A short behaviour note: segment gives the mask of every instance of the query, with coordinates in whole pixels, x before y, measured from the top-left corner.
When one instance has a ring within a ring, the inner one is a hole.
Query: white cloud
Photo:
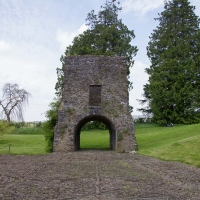
[[[164,5],[164,0],[124,0],[124,2],[122,2],[123,12],[125,13],[133,11],[137,14],[141,16],[141,15],[145,15],[148,11],[152,11],[158,8],[163,5]],[[198,0],[191,0],[190,3],[190,5],[192,5],[196,6],[196,13],[198,14],[200,10],[200,1]]]
[[[75,36],[76,36],[82,33],[86,30],[87,30],[88,27],[84,24],[80,26],[79,29],[71,32],[64,32],[63,30],[59,29],[57,32],[57,41],[59,42],[60,46],[61,53],[62,52],[64,52],[67,46],[69,46],[72,42]]]
[[[10,48],[10,44],[5,42],[6,41],[0,40],[0,52],[9,50]]]
[[[134,11],[139,14],[141,15],[145,15],[148,11],[151,11],[161,6],[162,4],[163,6],[163,0],[126,0],[122,3],[123,11],[123,12],[127,12]]]

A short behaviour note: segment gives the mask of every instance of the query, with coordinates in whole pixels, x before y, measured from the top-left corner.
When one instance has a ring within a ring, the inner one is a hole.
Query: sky
[[[31,94],[31,97],[24,113],[24,117],[25,121],[45,121],[45,112],[49,109],[49,105],[53,100],[55,96],[55,84],[57,80],[56,68],[61,68],[60,58],[64,53],[67,46],[71,44],[73,38],[88,28],[84,23],[88,13],[93,10],[97,13],[106,0],[0,0],[0,100],[2,96],[2,89],[5,83],[16,83]],[[137,99],[142,99],[143,85],[147,83],[148,77],[144,70],[150,66],[149,60],[146,54],[146,48],[149,41],[149,37],[158,24],[154,19],[164,10],[164,5],[163,0],[119,0],[122,10],[119,14],[119,17],[122,21],[129,29],[134,31],[136,38],[130,43],[136,46],[139,50],[135,58],[135,63],[131,70],[130,79],[133,83],[133,89],[129,95],[129,102],[134,108],[132,115],[142,115],[137,110],[140,106]],[[191,5],[196,6],[195,14],[200,16],[200,0],[190,0]]]

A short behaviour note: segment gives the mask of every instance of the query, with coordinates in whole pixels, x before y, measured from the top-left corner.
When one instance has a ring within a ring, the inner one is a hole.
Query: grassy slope
[[[165,160],[174,160],[179,161],[200,167],[200,124],[192,125],[177,126],[171,127],[162,127],[150,126],[142,124],[136,124],[136,136],[139,148],[138,153],[145,155],[153,156]]]
[[[8,144],[11,144],[11,149],[10,147],[11,152],[10,153],[13,154],[33,155],[42,154],[46,154],[45,149],[46,144],[45,141],[44,135],[20,135],[8,134],[1,137],[0,138],[0,154],[2,154],[9,153],[8,150],[9,150]]]

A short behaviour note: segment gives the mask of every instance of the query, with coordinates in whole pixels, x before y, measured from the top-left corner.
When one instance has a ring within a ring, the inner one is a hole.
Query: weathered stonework
[[[59,151],[63,152],[74,151],[80,149],[80,132],[83,125],[87,122],[97,120],[102,122],[108,126],[110,134],[110,148],[118,152],[129,152],[136,149],[136,142],[134,132],[134,124],[128,106],[128,93],[126,73],[126,62],[123,57],[109,56],[70,56],[65,58],[64,84],[64,88],[61,105],[58,114],[58,120],[54,134],[54,151]]]

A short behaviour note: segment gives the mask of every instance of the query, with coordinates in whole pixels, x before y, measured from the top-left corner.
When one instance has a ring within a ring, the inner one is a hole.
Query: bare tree
[[[6,118],[9,123],[13,120],[24,121],[23,117],[23,113],[24,109],[28,103],[28,98],[29,100],[30,95],[27,91],[23,89],[19,89],[19,88],[18,84],[14,84],[6,83],[3,88],[3,93],[2,100],[0,100],[0,104],[3,109],[0,114],[4,117],[2,118]]]

